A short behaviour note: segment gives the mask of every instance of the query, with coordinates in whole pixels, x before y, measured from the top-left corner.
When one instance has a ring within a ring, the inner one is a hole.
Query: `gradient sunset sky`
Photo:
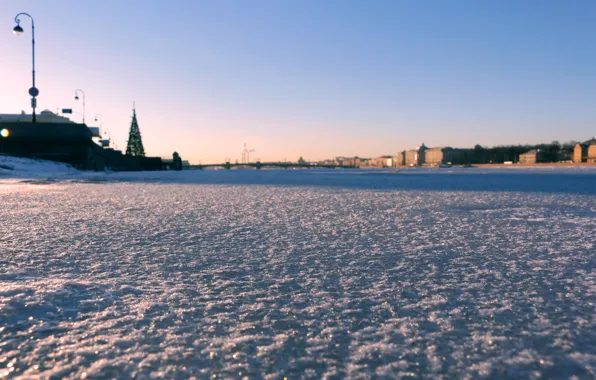
[[[250,156],[264,161],[330,158],[337,155],[371,157],[390,154],[419,145],[465,147],[589,139],[596,134],[596,1],[592,0],[410,0],[238,0],[188,1],[78,0],[0,1],[0,113],[31,113],[28,92],[31,82],[31,25],[29,19],[22,18],[23,36],[12,35],[15,14],[27,11],[35,18],[38,109],[72,108],[82,113],[81,104],[73,99],[75,88],[85,90],[88,125],[97,113],[103,116],[103,126],[121,150],[125,147],[134,101],[147,154],[167,157],[175,150],[194,163],[221,162],[226,157],[240,160],[243,142],[257,151]]]

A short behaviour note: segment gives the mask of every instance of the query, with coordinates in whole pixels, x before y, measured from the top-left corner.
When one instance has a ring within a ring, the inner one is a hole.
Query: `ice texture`
[[[73,172],[71,179],[5,180],[0,187],[0,377],[19,378],[268,378],[540,378],[596,378],[596,172],[413,171],[405,173],[312,170],[308,171],[252,171],[96,174],[94,178]]]

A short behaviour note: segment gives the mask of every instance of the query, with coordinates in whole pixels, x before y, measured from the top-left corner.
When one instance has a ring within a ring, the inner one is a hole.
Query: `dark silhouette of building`
[[[190,165],[188,161],[183,161],[179,154],[176,152],[174,152],[171,159],[167,158],[162,159],[162,163],[164,171],[165,170],[180,170],[187,169],[191,166]]]
[[[3,140],[3,154],[25,157],[45,159],[72,164],[76,166],[84,165],[87,161],[88,151],[92,143],[92,134],[85,124],[44,122],[4,122],[0,124],[0,128],[9,131],[9,136]]]
[[[182,160],[178,153],[174,151],[173,156],[173,170],[182,170]]]
[[[162,170],[162,161],[160,157],[125,156],[121,152],[110,148],[104,149],[92,141],[93,134],[85,124],[50,122],[0,122],[0,130],[8,130],[8,137],[2,139],[2,154],[23,157],[42,159],[68,163],[79,169],[86,170],[101,170],[110,169],[115,171]]]

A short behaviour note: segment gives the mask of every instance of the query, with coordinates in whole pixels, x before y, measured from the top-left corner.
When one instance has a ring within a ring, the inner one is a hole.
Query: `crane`
[[[244,143],[244,148],[242,152],[242,163],[245,164],[251,163],[250,162],[249,156],[251,152],[255,152],[255,150],[253,149],[249,150],[246,143]]]

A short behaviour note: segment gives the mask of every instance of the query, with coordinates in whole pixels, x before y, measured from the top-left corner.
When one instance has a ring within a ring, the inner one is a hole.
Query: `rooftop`
[[[75,123],[68,118],[56,114],[48,110],[45,110],[36,115],[36,122],[55,123]],[[5,122],[32,122],[32,114],[26,114],[24,110],[19,114],[0,114],[0,123]]]

